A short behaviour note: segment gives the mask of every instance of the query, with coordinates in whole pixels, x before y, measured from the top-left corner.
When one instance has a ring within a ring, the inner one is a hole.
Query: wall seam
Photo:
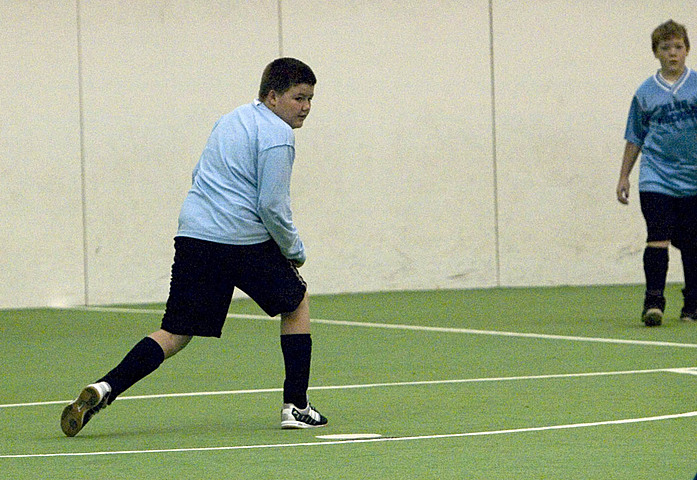
[[[87,226],[87,198],[86,191],[87,187],[86,176],[86,170],[84,134],[84,102],[82,60],[82,56],[81,7],[80,0],[76,0],[77,58],[78,96],[79,128],[79,137],[81,180],[81,198],[82,220],[83,265],[83,287],[84,285],[83,300],[85,305],[90,305],[89,290],[89,264]]]
[[[493,185],[494,205],[494,224],[495,246],[495,266],[496,286],[501,287],[501,270],[500,247],[500,233],[498,175],[497,146],[496,111],[496,93],[495,70],[494,43],[493,0],[489,0],[489,19],[490,63],[491,112],[492,152]]]

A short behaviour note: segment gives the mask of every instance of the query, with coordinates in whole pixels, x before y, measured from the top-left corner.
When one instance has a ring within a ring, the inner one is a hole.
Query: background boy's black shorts
[[[675,247],[680,249],[689,248],[697,248],[697,196],[681,197],[676,197],[654,192],[640,192],[641,209],[647,225],[647,242],[670,240]]]
[[[297,309],[304,297],[307,286],[294,265],[284,257],[276,243],[272,240],[256,245],[227,245],[186,237],[176,237],[169,296],[161,328],[173,334],[220,337],[235,286],[246,293],[270,316],[291,312]]]

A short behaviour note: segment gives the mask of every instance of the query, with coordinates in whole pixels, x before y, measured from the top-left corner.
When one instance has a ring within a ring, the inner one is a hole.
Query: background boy
[[[619,180],[616,191],[619,202],[627,204],[630,190],[629,175],[641,151],[642,155],[639,178],[639,193],[642,212],[646,222],[648,235],[643,260],[646,282],[646,290],[642,315],[643,322],[649,327],[662,324],[665,308],[664,292],[669,260],[668,249],[671,244],[680,249],[685,274],[684,302],[680,319],[687,321],[697,321],[697,74],[684,66],[690,47],[687,31],[684,26],[670,20],[656,28],[651,35],[653,52],[662,67],[638,88],[631,104],[625,135],[626,143]]]
[[[303,428],[323,426],[328,420],[307,402],[311,354],[310,320],[306,284],[296,269],[306,261],[305,248],[293,223],[290,207],[290,180],[295,151],[293,129],[301,127],[310,110],[316,79],[310,67],[295,58],[280,58],[270,63],[263,72],[258,101],[240,107],[219,119],[193,172],[192,185],[180,211],[170,291],[161,328],[139,341],[116,367],[96,382],[85,387],[76,399],[63,409],[60,426],[67,436],[75,436],[93,416],[131,386],[157,369],[163,361],[183,349],[194,336],[220,337],[235,286],[245,292],[270,316],[281,314],[281,344],[285,365],[284,397],[281,418],[281,428]]]

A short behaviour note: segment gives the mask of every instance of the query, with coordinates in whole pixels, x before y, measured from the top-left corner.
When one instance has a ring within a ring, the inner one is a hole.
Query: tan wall
[[[139,2],[82,2],[81,18],[82,60],[84,75],[85,148],[89,301],[97,303],[126,301],[131,302],[166,299],[179,209],[191,181],[191,173],[215,121],[241,103],[254,99],[265,60],[278,56],[278,31],[277,2],[272,0],[248,2],[162,1]]]
[[[680,1],[585,1],[547,0],[539,2],[495,1],[493,10],[495,58],[498,187],[501,269],[501,282],[505,285],[541,285],[644,282],[641,261],[646,235],[638,200],[638,164],[632,176],[634,184],[629,207],[623,207],[614,199],[624,141],[624,129],[631,98],[639,85],[659,67],[651,52],[650,32],[659,24],[671,17],[689,23],[695,3]],[[670,279],[683,280],[678,252],[673,250]]]
[[[76,40],[76,16],[73,2],[35,2],[13,1],[0,3],[0,188],[0,306],[15,306],[76,303],[83,302],[83,231],[82,226],[79,97]]]
[[[304,272],[313,288],[335,291],[490,286],[495,285],[495,252],[488,3],[484,2],[340,2],[296,1],[283,2],[284,54],[304,58],[317,67],[320,82],[316,88],[315,111],[297,137],[298,159],[294,174],[297,221],[308,242],[308,262]],[[309,29],[302,18],[310,12],[323,20]]]
[[[408,2],[386,0],[329,2],[299,0],[238,1],[50,2],[14,0],[0,3],[1,37],[0,116],[0,306],[157,301],[166,299],[178,210],[190,182],[190,174],[216,118],[255,97],[262,66],[280,54],[299,57],[312,66],[319,79],[311,117],[297,135],[297,154],[293,188],[294,216],[308,248],[309,262],[302,270],[314,293],[371,290],[640,282],[644,229],[635,188],[630,206],[622,208],[614,199],[626,113],[635,88],[658,67],[647,40],[654,26],[670,17],[690,23],[690,1],[556,1],[526,2],[493,0]],[[673,250],[670,279],[681,280],[679,253]],[[493,29],[495,112],[492,116],[491,25]]]

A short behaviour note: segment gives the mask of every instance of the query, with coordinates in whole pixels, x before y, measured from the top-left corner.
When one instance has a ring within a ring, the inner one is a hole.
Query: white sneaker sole
[[[285,420],[281,422],[281,429],[301,429],[314,428],[318,428],[326,426],[326,424],[318,425],[312,425],[294,420]]]

